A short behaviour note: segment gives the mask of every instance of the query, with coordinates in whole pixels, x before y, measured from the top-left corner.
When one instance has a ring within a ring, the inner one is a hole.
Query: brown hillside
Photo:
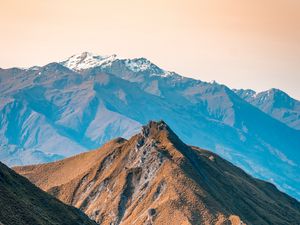
[[[96,223],[91,220],[79,210],[73,207],[64,204],[50,195],[41,190],[31,183],[25,178],[17,174],[12,170],[5,166],[4,164],[0,163],[0,225],[96,225]]]
[[[141,133],[134,136],[129,140],[118,138],[108,143],[98,150],[82,154],[61,161],[41,165],[20,167],[14,168],[17,172],[25,176],[44,190],[66,203],[79,208],[92,218],[101,224],[208,224],[257,224],[261,225],[278,224],[299,224],[300,218],[300,204],[296,200],[277,190],[274,185],[253,178],[235,166],[212,153],[198,148],[185,145],[170,129],[163,121],[158,122],[151,122],[143,128]]]

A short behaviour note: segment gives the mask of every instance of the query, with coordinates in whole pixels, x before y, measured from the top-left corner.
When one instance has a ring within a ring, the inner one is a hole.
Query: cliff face
[[[17,174],[12,170],[5,166],[4,164],[0,163],[0,225],[55,225],[59,224],[70,225],[96,225],[96,223],[90,219],[79,210],[73,207],[64,204],[58,200],[41,190],[31,183],[25,178]]]
[[[82,210],[91,218],[101,224],[245,224],[297,224],[300,220],[300,206],[299,202],[277,190],[272,184],[255,179],[214,153],[184,144],[170,128],[161,120],[160,122],[151,122],[142,128],[141,132],[128,140],[119,138],[107,143],[98,150],[85,153],[53,163],[15,168],[17,172],[25,176],[39,187],[66,203],[74,206]]]

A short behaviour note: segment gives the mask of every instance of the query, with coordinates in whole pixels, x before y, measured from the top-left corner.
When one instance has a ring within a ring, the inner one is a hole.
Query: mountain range
[[[282,122],[295,129],[300,130],[300,101],[294,99],[284,92],[278,89],[272,89],[266,91],[258,93],[250,89],[246,90],[234,90],[239,96],[254,106],[276,119]]]
[[[100,56],[85,52],[71,57],[58,63],[51,63],[41,67],[0,69],[0,159],[7,165],[24,165],[54,161],[99,147],[109,140],[118,137],[128,138],[139,131],[141,126],[151,120],[164,120],[184,142],[213,151],[258,178],[273,182],[277,187],[300,200],[300,159],[299,102],[285,95],[270,94],[268,98],[247,90],[232,90],[226,86],[214,82],[210,83],[182,76],[176,73],[163,70],[145,58],[127,59],[119,59],[116,55],[108,56]]]
[[[296,200],[281,192],[273,184],[253,178],[237,167],[213,153],[199,148],[187,145],[181,141],[165,122],[161,121],[156,122],[150,121],[140,132],[129,139],[117,138],[107,143],[97,150],[84,153],[52,163],[14,168],[16,172],[20,173],[41,188],[67,204],[75,206],[87,214],[90,218],[103,225],[150,224],[203,224],[207,225],[216,224],[222,225],[229,224],[235,225],[254,224],[267,225],[271,224],[282,225],[298,224],[300,220],[300,203]]]

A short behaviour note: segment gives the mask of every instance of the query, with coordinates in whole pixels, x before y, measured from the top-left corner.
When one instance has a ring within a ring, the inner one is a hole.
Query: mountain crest
[[[295,200],[277,190],[274,185],[252,178],[240,169],[211,152],[183,144],[164,121],[150,121],[147,125],[143,126],[142,131],[128,140],[122,139],[111,141],[98,150],[88,152],[56,162],[42,165],[14,168],[18,172],[27,177],[38,186],[64,202],[75,206],[83,211],[91,218],[100,224],[128,225],[133,224],[217,224],[224,225],[259,224],[263,225],[272,224],[293,224],[300,219],[299,211],[300,207],[299,203]],[[282,213],[286,217],[281,217]]]
[[[286,93],[276,88],[273,88],[266,91],[261,92],[257,93],[252,90],[235,90],[235,93],[240,97],[259,109],[264,112],[276,119],[297,130],[300,130],[300,102],[290,96]]]
[[[168,132],[170,129],[166,123],[162,120],[161,120],[157,122],[155,121],[149,121],[149,123],[145,126],[142,127],[142,131],[141,132],[145,137],[158,135],[160,132],[165,131],[163,132]]]
[[[107,56],[103,56],[99,55],[89,52],[83,52],[79,54],[76,54],[59,63],[66,67],[77,72],[80,72],[88,69],[97,67],[101,67],[101,69],[106,70],[110,72],[111,67],[116,63],[118,64],[118,62],[126,68],[134,73],[145,73],[151,76],[156,76],[165,77],[177,75],[174,72],[166,71],[160,68],[156,65],[147,59],[143,57],[139,58],[127,59],[122,59],[118,58],[115,54]]]
[[[143,126],[140,134],[141,138],[139,139],[138,144],[140,145],[148,140],[153,141],[162,145],[162,146],[173,145],[177,147],[177,151],[187,147],[180,139],[172,130],[163,120],[159,120],[161,121],[149,121],[148,125]]]
[[[77,71],[79,71],[87,69],[94,67],[100,66],[111,63],[112,62],[116,59],[117,56],[115,54],[108,56],[103,56],[97,55],[93,53],[88,52],[84,52],[82,53],[73,55],[64,61],[60,63],[70,69]]]

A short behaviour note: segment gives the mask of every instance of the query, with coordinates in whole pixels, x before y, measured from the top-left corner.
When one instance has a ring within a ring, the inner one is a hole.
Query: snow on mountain
[[[300,130],[300,101],[294,99],[284,92],[278,89],[273,89],[272,89],[258,93],[252,90],[235,90],[236,93],[242,98],[254,106],[276,119],[282,122],[295,129]]]
[[[116,61],[121,61],[126,67],[126,68],[135,73],[143,72],[147,71],[149,75],[154,76],[160,76],[165,77],[169,76],[173,74],[173,72],[166,71],[160,68],[145,58],[123,59],[117,58],[117,55],[114,54],[110,56],[102,56],[92,53],[88,52],[84,52],[79,54],[74,55],[64,61],[59,63],[70,69],[76,71],[80,71],[95,67],[100,67],[104,68],[112,65]]]
[[[157,76],[166,77],[172,75],[172,72],[167,71],[163,70],[152,63],[148,60],[144,58],[137,58],[135,59],[126,59],[125,62],[126,67],[132,71],[137,73],[147,71],[152,76]]]
[[[84,52],[80,54],[76,54],[72,56],[66,60],[60,63],[70,69],[74,70],[75,71],[79,71],[90,68],[98,66],[103,66],[107,65],[116,59],[116,55],[106,56],[102,56],[98,55],[88,52]]]
[[[0,151],[1,160],[10,165],[25,164],[51,161],[91,149],[97,148],[110,139],[121,136],[126,138],[131,136],[137,132],[141,125],[146,123],[150,120],[165,120],[170,126],[186,143],[213,150],[224,157],[253,175],[266,180],[270,180],[284,190],[300,199],[300,182],[299,178],[300,152],[300,132],[287,126],[264,113],[244,100],[226,86],[215,83],[208,83],[164,71],[146,59],[121,59],[96,56],[89,53],[84,53],[61,63],[53,63],[30,70],[13,69],[0,69],[0,138],[1,142]],[[66,67],[67,63],[73,66]]]

